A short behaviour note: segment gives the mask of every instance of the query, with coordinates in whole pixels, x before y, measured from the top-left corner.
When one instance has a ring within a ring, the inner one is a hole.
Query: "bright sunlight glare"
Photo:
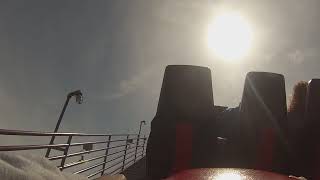
[[[227,61],[235,61],[241,59],[247,55],[252,45],[253,33],[250,25],[243,17],[238,14],[234,13],[224,13],[215,17],[213,21],[209,26],[208,37],[208,44],[209,48],[213,50],[214,54],[223,59]]]
[[[231,172],[228,172],[220,174],[214,178],[217,180],[240,180],[242,179],[241,175],[240,175],[236,173]]]

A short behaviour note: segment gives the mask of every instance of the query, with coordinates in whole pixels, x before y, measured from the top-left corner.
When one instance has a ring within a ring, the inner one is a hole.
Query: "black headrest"
[[[311,126],[317,125],[317,129],[319,127],[320,123],[320,79],[313,79],[309,81],[308,86],[306,100],[306,110],[305,114],[306,120],[308,124],[310,123],[313,125]]]
[[[163,80],[159,101],[157,112],[157,115],[163,115],[171,117],[175,117],[182,121],[195,119],[196,120],[202,117],[207,117],[212,111],[214,104],[213,100],[212,87],[211,72],[209,68],[205,67],[194,66],[188,65],[170,65],[166,67],[166,68]]]
[[[249,72],[246,77],[245,84],[240,107],[240,110],[242,118],[243,119],[255,124],[256,123],[262,126],[268,127],[276,122],[283,120],[286,116],[287,107],[286,106],[286,100],[285,83],[284,76],[280,74],[271,73],[267,72]]]

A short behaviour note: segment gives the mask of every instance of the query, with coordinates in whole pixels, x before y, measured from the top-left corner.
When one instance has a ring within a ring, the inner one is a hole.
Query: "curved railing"
[[[121,172],[145,156],[146,144],[146,136],[141,137],[140,134],[96,134],[74,133],[56,133],[44,132],[28,131],[14,130],[0,129],[0,135],[12,136],[35,137],[54,137],[64,138],[62,143],[45,144],[4,145],[0,146],[0,151],[25,151],[46,150],[46,157],[50,160],[54,162],[61,171],[66,170],[73,172],[75,174],[81,174],[91,178],[97,177],[106,174],[116,174]],[[81,158],[77,160],[74,158],[80,158]]]

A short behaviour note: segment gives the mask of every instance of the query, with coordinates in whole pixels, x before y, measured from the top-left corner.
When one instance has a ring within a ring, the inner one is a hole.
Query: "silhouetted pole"
[[[142,126],[143,125],[147,124],[146,123],[146,121],[140,121],[140,124],[138,136],[136,143],[136,147],[135,152],[134,163],[136,160],[138,147],[139,143],[140,137]]]
[[[83,93],[79,90],[72,92],[67,95],[67,99],[66,99],[65,103],[61,112],[55,128],[54,131],[54,133],[58,132],[58,130],[60,126],[62,120],[67,107],[70,100],[74,95],[76,98],[76,102],[79,104],[81,104],[83,100],[82,94]],[[53,144],[55,139],[55,135],[54,134],[51,138],[49,145],[52,145]],[[46,157],[50,157],[49,156],[51,149],[52,148],[48,148],[46,154],[45,158]]]

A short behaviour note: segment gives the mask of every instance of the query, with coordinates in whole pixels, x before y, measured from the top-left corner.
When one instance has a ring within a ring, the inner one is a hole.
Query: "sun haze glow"
[[[225,60],[230,61],[235,61],[241,59],[247,55],[252,45],[253,33],[250,25],[243,17],[238,14],[234,13],[224,13],[215,17],[213,21],[209,26],[208,37],[208,42],[209,48],[213,50],[214,54]]]

